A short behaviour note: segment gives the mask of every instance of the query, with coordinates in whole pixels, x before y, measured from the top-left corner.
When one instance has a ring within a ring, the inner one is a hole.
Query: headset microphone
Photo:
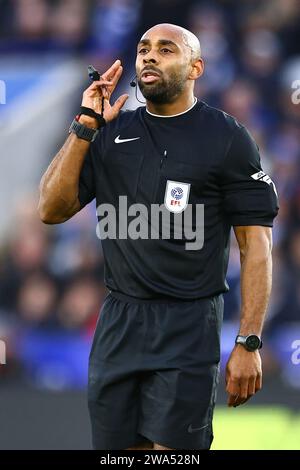
[[[88,68],[88,74],[91,81],[98,81],[102,78],[99,72],[91,65],[89,65]],[[100,114],[103,119],[104,107],[104,97],[102,94],[101,103],[101,112]]]
[[[89,78],[93,81],[99,81],[100,79],[100,75],[98,71],[91,65],[89,65],[88,68],[88,72]]]
[[[130,83],[131,88],[132,87],[136,87],[137,85],[136,81],[137,75],[134,75],[134,76],[131,82]]]
[[[136,78],[137,80],[137,75],[134,75],[133,79],[130,82],[130,86],[134,88],[135,88],[135,96],[137,100],[138,101],[143,104],[147,103],[145,102],[140,100],[137,95],[137,89],[138,91],[137,85]]]

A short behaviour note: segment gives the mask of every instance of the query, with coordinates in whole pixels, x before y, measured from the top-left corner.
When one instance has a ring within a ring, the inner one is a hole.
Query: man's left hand
[[[247,351],[242,345],[236,345],[231,354],[226,367],[226,390],[229,394],[228,401],[228,406],[231,407],[231,406],[235,407],[244,403],[262,388],[262,372],[261,359],[259,351],[251,352]]]

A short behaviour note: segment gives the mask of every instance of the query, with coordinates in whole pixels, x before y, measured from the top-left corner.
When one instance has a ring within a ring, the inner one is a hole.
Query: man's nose
[[[148,63],[157,63],[157,60],[154,54],[150,52],[151,53],[149,53],[145,56],[143,57],[143,61],[145,64]]]

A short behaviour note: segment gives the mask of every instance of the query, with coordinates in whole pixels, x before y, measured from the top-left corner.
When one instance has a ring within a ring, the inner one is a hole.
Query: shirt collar
[[[163,115],[155,114],[151,112],[146,108],[146,112],[152,116],[162,118],[169,118],[179,116],[188,112],[195,106],[198,100],[197,97],[194,97],[194,102],[191,107],[190,107],[186,110],[180,113],[172,115]]]

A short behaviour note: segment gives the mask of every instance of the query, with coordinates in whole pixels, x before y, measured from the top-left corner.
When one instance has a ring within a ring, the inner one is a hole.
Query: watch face
[[[254,335],[251,335],[247,337],[246,342],[246,346],[251,350],[255,350],[259,348],[260,344],[260,338],[258,336]]]

